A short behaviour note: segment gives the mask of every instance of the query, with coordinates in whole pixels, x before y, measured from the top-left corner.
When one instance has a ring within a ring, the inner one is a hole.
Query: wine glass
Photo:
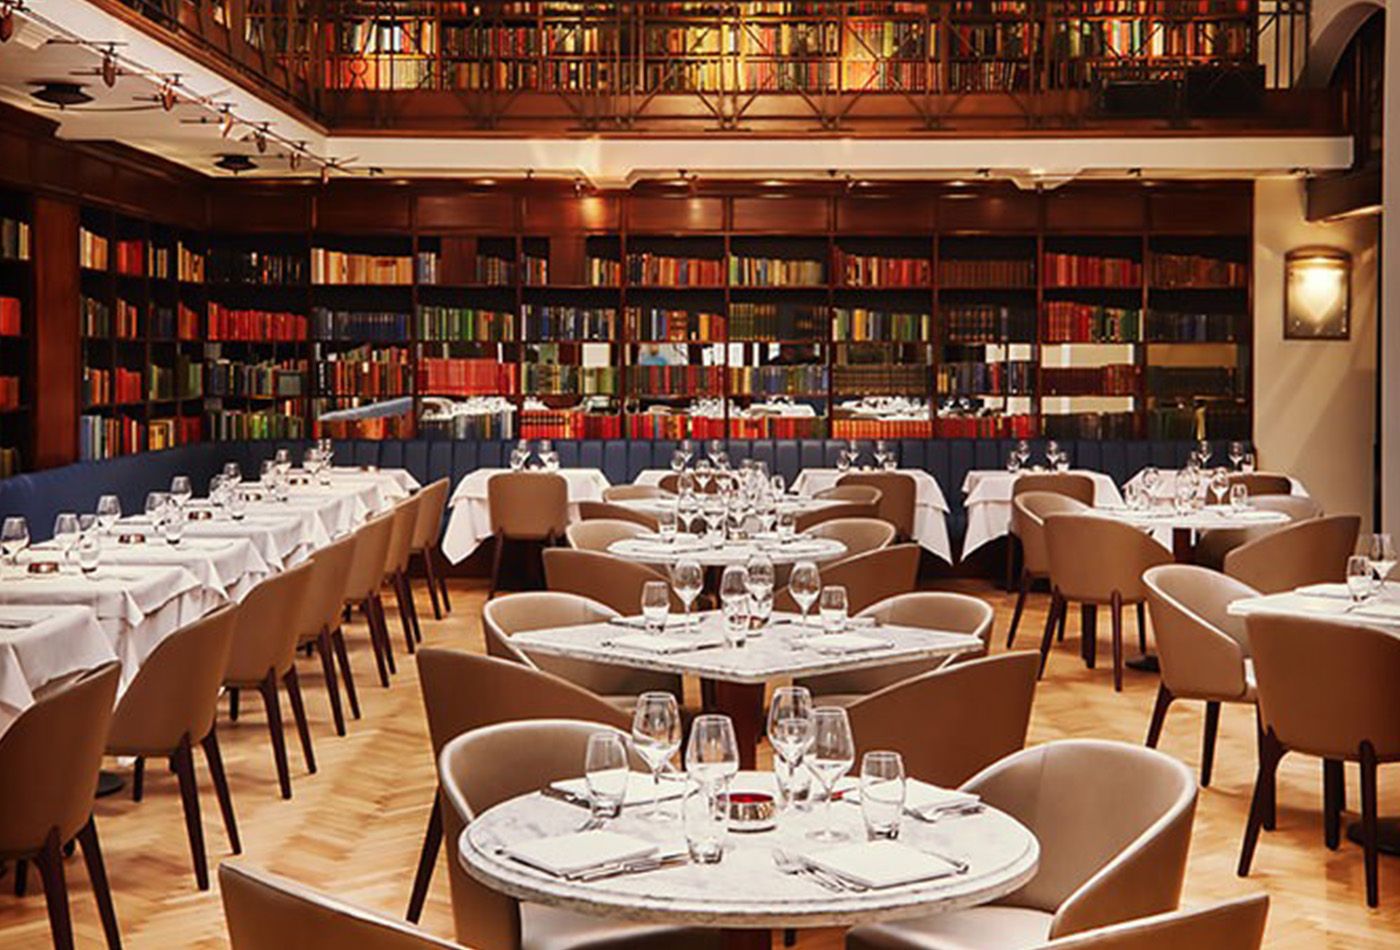
[[[684,439],[679,443],[678,450],[683,458],[683,466],[688,466],[695,450],[691,439]]]
[[[722,606],[727,606],[733,602],[740,600],[746,601],[748,597],[748,579],[746,567],[739,565],[730,565],[725,567],[722,573],[719,588],[719,595]]]
[[[20,516],[8,516],[0,526],[0,550],[12,568],[18,568],[18,555],[29,546],[30,540],[29,530],[26,519]]]
[[[1228,455],[1232,468],[1238,470],[1241,462],[1245,454],[1245,444],[1241,441],[1231,441],[1229,445]]]
[[[1223,468],[1214,471],[1209,482],[1211,492],[1215,498],[1215,505],[1222,506],[1230,489],[1229,475]]]
[[[270,491],[276,478],[277,470],[276,462],[273,460],[263,460],[260,466],[260,475],[259,480],[262,487],[265,491]]]
[[[732,598],[722,604],[722,615],[726,645],[736,648],[743,647],[746,642],[750,623],[751,611],[749,598],[746,591],[743,595]]]
[[[615,818],[620,814],[625,797],[629,776],[627,751],[621,736],[613,731],[600,731],[590,735],[587,743],[585,757],[585,781],[588,791],[591,816],[596,820]]]
[[[770,480],[770,485],[773,495],[780,499],[786,494],[787,487],[783,474],[774,474]]]
[[[1349,557],[1346,566],[1346,584],[1354,606],[1358,605],[1370,597],[1374,590],[1374,571],[1368,558],[1363,555],[1354,555]]]
[[[1249,496],[1247,486],[1242,483],[1236,483],[1231,485],[1229,490],[1230,506],[1233,512],[1241,512],[1247,509]]]
[[[778,512],[776,524],[779,543],[785,544],[793,541],[796,536],[796,513],[792,510],[782,510]]]
[[[819,597],[819,608],[822,626],[828,634],[840,634],[845,628],[848,617],[848,599],[846,587],[839,585],[829,585],[822,588]]]
[[[1240,466],[1240,471],[1245,474],[1254,473],[1256,466],[1256,460],[1255,453],[1246,451],[1242,459]]]
[[[667,584],[660,580],[644,582],[641,599],[641,608],[644,624],[647,630],[654,635],[661,635],[664,631],[670,608],[670,594]]]
[[[242,472],[239,463],[235,461],[228,461],[223,466],[222,473],[227,480],[234,486],[241,484],[242,478]]]
[[[684,491],[677,497],[676,508],[676,514],[679,527],[695,534],[695,523],[700,513],[700,504],[693,491]]]
[[[62,563],[66,569],[71,558],[73,549],[79,539],[81,532],[79,520],[76,514],[71,512],[62,512],[56,516],[53,531],[53,539],[61,550]]]
[[[1150,507],[1157,488],[1160,483],[1161,477],[1159,470],[1154,466],[1148,466],[1143,469],[1141,483],[1146,493],[1149,506]]]
[[[291,469],[291,458],[289,450],[282,448],[276,450],[273,461],[274,461],[274,470],[280,474],[284,474]]]
[[[651,806],[643,817],[653,821],[662,821],[667,817],[662,811],[660,804],[660,774],[681,745],[681,722],[678,705],[674,696],[667,692],[652,691],[641,694],[635,707],[632,728],[633,747],[650,769],[653,780],[653,792]]]
[[[685,768],[690,779],[712,790],[721,789],[739,770],[739,758],[737,738],[731,718],[727,715],[702,714],[693,721],[685,753]]]
[[[115,494],[104,494],[97,500],[96,511],[98,524],[104,530],[110,530],[121,519],[121,508],[120,499]]]
[[[817,707],[812,714],[813,742],[807,758],[807,767],[813,773],[824,792],[825,827],[809,832],[808,837],[816,841],[837,842],[847,840],[847,836],[832,826],[834,792],[837,781],[850,770],[855,760],[855,746],[846,710],[839,707]]]
[[[1388,533],[1376,533],[1369,536],[1366,555],[1370,562],[1378,582],[1378,588],[1383,590],[1387,576],[1394,568],[1397,561],[1395,548],[1392,540],[1392,536]]]
[[[784,806],[796,804],[797,777],[803,765],[803,758],[812,744],[812,698],[809,690],[801,685],[775,688],[768,712],[767,737],[774,751],[778,785]]]
[[[80,570],[85,577],[93,577],[100,566],[102,548],[101,538],[95,530],[83,530],[77,542],[77,557]],[[95,516],[85,515],[80,518],[80,529],[82,520],[88,518],[93,519],[93,527],[96,523]]]
[[[895,839],[899,836],[906,794],[906,778],[902,757],[895,751],[870,751],[862,757],[860,801],[868,840]]]
[[[746,585],[750,600],[750,609],[753,618],[760,627],[766,624],[771,615],[776,577],[776,571],[770,558],[761,551],[757,551],[746,560]]]
[[[679,474],[686,467],[686,456],[684,452],[679,449],[672,452],[670,463],[671,470],[675,473]]]
[[[658,536],[662,542],[671,543],[675,541],[677,532],[677,506],[667,505],[657,511]]]
[[[789,592],[801,610],[801,625],[804,630],[808,627],[808,614],[810,609],[817,600],[822,588],[820,574],[816,564],[809,560],[796,562],[789,576]]]
[[[144,509],[147,517],[157,528],[165,519],[170,502],[168,493],[160,491],[152,491],[147,493]]]
[[[183,475],[177,475],[172,478],[170,489],[170,498],[177,507],[183,508],[193,495],[193,491],[190,477]]]
[[[1213,452],[1211,444],[1208,440],[1203,439],[1198,442],[1196,452],[1202,468],[1208,467],[1209,460],[1212,456]]]
[[[844,475],[849,472],[852,466],[852,459],[849,450],[845,449],[841,449],[838,453],[836,463],[836,468],[839,473]]]
[[[700,564],[692,558],[682,558],[673,565],[671,571],[671,582],[674,590],[684,607],[686,629],[691,626],[691,606],[703,589],[703,571]]]
[[[697,490],[703,494],[707,492],[713,471],[712,462],[708,458],[696,460],[693,469]]]

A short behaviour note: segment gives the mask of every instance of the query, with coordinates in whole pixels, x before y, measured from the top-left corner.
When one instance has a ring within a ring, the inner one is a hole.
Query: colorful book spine
[[[939,265],[939,284],[948,288],[1029,288],[1035,285],[1034,261],[1024,258],[980,259],[943,258]]]
[[[779,395],[783,394],[800,395],[821,395],[827,391],[827,366],[805,364],[788,366],[729,366],[729,391],[731,395]]]
[[[523,338],[527,341],[564,341],[579,340],[610,341],[617,338],[617,311],[613,308],[584,308],[569,306],[555,306],[526,304],[523,309]]]
[[[79,262],[81,267],[94,270],[105,271],[109,269],[109,242],[107,238],[85,228],[79,228]]]
[[[492,359],[440,358],[420,358],[417,366],[418,392],[425,395],[459,396],[513,394],[518,392],[518,365],[513,363],[503,363]]]
[[[1107,257],[1051,252],[1044,252],[1044,276],[1046,287],[1136,287],[1142,283],[1142,264],[1130,258]]]
[[[927,313],[905,313],[857,308],[838,308],[833,311],[833,338],[839,341],[865,341],[926,342],[932,338],[932,315]]]
[[[0,296],[0,336],[12,337],[22,335],[22,306],[19,298]]]
[[[313,284],[324,285],[409,285],[413,283],[414,259],[408,256],[378,255],[349,253],[322,248],[311,248],[311,280]]]
[[[731,284],[737,286],[824,286],[826,278],[826,270],[824,262],[816,260],[777,258],[729,257],[729,279]]]
[[[16,219],[0,216],[0,258],[11,260],[29,260],[31,256],[31,229],[28,222]]]
[[[208,313],[208,339],[213,340],[284,342],[303,341],[307,339],[308,321],[305,315],[292,313],[229,309],[211,301]]]
[[[1037,320],[1035,312],[1031,309],[979,304],[943,307],[943,318],[947,326],[947,340],[951,343],[985,343],[1034,342],[1037,338]]]
[[[312,331],[317,339],[386,342],[407,342],[409,338],[411,317],[410,313],[394,312],[340,311],[321,307],[313,307],[311,313]]]
[[[722,392],[724,384],[724,368],[717,366],[667,366],[647,365],[628,367],[629,377],[629,391],[638,395],[689,395],[716,394]]]
[[[932,261],[925,258],[896,258],[881,256],[855,255],[837,251],[837,266],[844,284],[848,286],[878,287],[882,286],[901,287],[924,287],[932,282]]]
[[[632,285],[670,286],[722,286],[725,281],[725,265],[723,260],[708,258],[681,258],[645,253],[629,254],[627,279]]]
[[[629,338],[635,341],[656,342],[718,342],[726,339],[726,319],[720,314],[680,310],[628,307],[626,317]]]
[[[1142,312],[1137,309],[1122,308],[1062,300],[1045,301],[1045,341],[1055,343],[1108,343],[1137,342],[1142,340]]]
[[[1149,260],[1151,286],[1159,289],[1224,288],[1242,288],[1247,286],[1249,273],[1248,264],[1198,255],[1153,252]]]
[[[514,313],[459,307],[420,305],[418,312],[418,336],[420,340],[489,342],[512,341],[516,339],[516,318]]]

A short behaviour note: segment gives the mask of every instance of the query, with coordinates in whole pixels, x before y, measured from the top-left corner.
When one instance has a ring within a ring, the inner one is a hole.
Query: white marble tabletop
[[[1181,474],[1181,469],[1167,469],[1158,469],[1158,480],[1153,489],[1153,494],[1158,497],[1175,498],[1177,480]],[[1143,469],[1134,474],[1124,485],[1125,490],[1133,486],[1143,486],[1145,480],[1144,475],[1147,470]],[[1309,495],[1306,489],[1299,480],[1290,476],[1291,494],[1303,496]],[[1207,487],[1203,483],[1202,492]]]
[[[1289,591],[1236,600],[1227,607],[1228,614],[1245,617],[1256,614],[1272,614],[1330,619],[1379,627],[1394,632],[1400,632],[1400,585],[1389,581],[1381,591],[1358,604],[1354,602],[1345,583],[1321,583]]]
[[[985,903],[1017,890],[1036,873],[1040,846],[1032,833],[1012,817],[993,809],[927,823],[905,818],[899,840],[913,849],[965,861],[968,871],[912,884],[854,892],[831,892],[806,875],[780,873],[775,863],[774,848],[808,857],[827,847],[805,836],[825,818],[820,807],[807,814],[784,813],[773,831],[729,834],[723,860],[716,865],[681,864],[647,872],[587,882],[563,879],[515,861],[500,851],[504,846],[574,831],[588,815],[583,808],[535,793],[507,801],[485,811],[466,828],[459,842],[459,858],[464,869],[484,885],[518,899],[608,918],[732,929],[764,929],[848,926],[956,910]],[[627,811],[606,828],[653,843],[666,853],[685,848],[680,822],[652,822]],[[835,824],[855,841],[865,835],[859,806],[840,801],[832,806]],[[743,773],[735,779],[746,787],[772,787],[771,773]]]
[[[677,507],[677,499],[674,495],[669,497],[624,499],[616,500],[608,503],[653,516],[669,511],[674,512]],[[809,498],[799,496],[785,495],[778,502],[779,512],[798,514],[818,511],[843,504],[841,501]]]
[[[4,732],[23,711],[33,704],[36,691],[53,680],[94,667],[117,658],[111,642],[90,607],[77,605],[63,606],[0,605],[0,735]]]
[[[1096,510],[1094,514],[1123,521],[1141,528],[1155,531],[1163,529],[1200,531],[1244,528],[1287,523],[1291,519],[1283,512],[1254,509],[1235,510],[1228,506],[1208,506],[1181,513],[1171,506],[1160,505],[1149,509],[1114,509]]]
[[[686,558],[693,559],[703,567],[719,567],[745,564],[755,552],[762,551],[776,565],[794,564],[799,561],[810,560],[820,564],[838,559],[845,555],[847,548],[843,542],[830,538],[797,538],[787,542],[777,540],[723,541],[715,545],[695,535],[677,535],[676,542],[664,542],[650,534],[621,539],[609,545],[608,553],[630,560],[656,565],[669,565]]]
[[[768,628],[750,636],[742,647],[704,645],[684,652],[663,653],[616,644],[619,638],[639,632],[635,618],[621,622],[604,622],[522,632],[512,635],[511,642],[526,652],[586,660],[741,684],[760,684],[783,677],[805,676],[881,666],[899,662],[946,658],[982,649],[981,639],[965,634],[891,625],[851,627],[851,632],[885,641],[885,647],[842,653],[825,646],[814,613],[809,627],[801,627],[799,615],[777,612]],[[700,622],[689,631],[667,626],[664,638],[692,638],[704,644],[723,636],[723,620],[717,612],[699,614]]]

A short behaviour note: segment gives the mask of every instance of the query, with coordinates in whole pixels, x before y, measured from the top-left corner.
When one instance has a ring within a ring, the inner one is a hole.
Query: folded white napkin
[[[1295,593],[1309,596],[1351,600],[1351,595],[1346,583],[1330,582],[1307,585],[1296,589]]]
[[[1371,618],[1391,620],[1400,619],[1400,604],[1382,601],[1377,601],[1368,603],[1364,603],[1350,611],[1351,615],[1363,618]]]
[[[668,635],[657,636],[645,633],[619,635],[609,641],[607,645],[664,655],[680,653],[723,646],[725,641],[722,636],[700,635],[702,636]]]
[[[688,622],[684,614],[668,614],[665,624],[665,630],[676,630],[696,626],[703,617],[703,612],[695,611]],[[641,616],[623,616],[621,617],[609,618],[608,622],[613,625],[639,630],[646,630],[645,618]]]
[[[924,817],[929,817],[940,811],[963,808],[980,803],[979,795],[954,789],[947,789],[915,779],[908,779],[906,783],[905,800],[905,810],[916,813]],[[860,797],[858,788],[853,792],[843,796],[846,801],[859,802]]]
[[[891,647],[891,641],[876,637],[853,633],[841,633],[839,634],[825,634],[814,636],[809,643],[819,653],[836,655],[865,652]]]
[[[649,856],[656,852],[656,846],[640,839],[604,830],[595,830],[533,840],[508,847],[505,854],[516,860],[556,876],[568,877],[599,866],[623,862]]]
[[[653,784],[649,773],[631,772],[628,776],[628,780],[623,801],[623,807],[652,802]],[[586,778],[581,777],[551,782],[550,787],[572,798],[581,800],[589,797]],[[682,777],[663,774],[659,786],[659,800],[668,800],[679,798],[685,790],[686,782]]]
[[[806,859],[813,865],[861,885],[872,888],[887,888],[949,876],[957,872],[957,868],[950,862],[896,841],[881,840],[854,843],[807,855]]]

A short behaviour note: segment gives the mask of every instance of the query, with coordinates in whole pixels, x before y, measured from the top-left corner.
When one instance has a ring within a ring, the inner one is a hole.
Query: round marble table
[[[728,541],[715,545],[693,535],[678,535],[676,542],[670,543],[646,536],[621,539],[608,546],[609,554],[649,564],[669,565],[685,558],[692,558],[705,568],[720,568],[732,565],[743,565],[757,550],[765,553],[775,565],[791,564],[805,560],[821,563],[838,559],[846,553],[845,543],[829,538],[797,538],[786,543],[776,540]]]
[[[502,849],[528,840],[573,832],[587,816],[583,808],[534,792],[491,807],[469,825],[459,840],[459,859],[466,872],[486,886],[517,899],[618,920],[724,929],[729,947],[767,946],[771,930],[848,926],[921,916],[984,904],[1015,891],[1031,879],[1038,867],[1039,845],[1033,834],[1016,820],[994,809],[929,823],[906,817],[899,840],[915,849],[967,862],[967,871],[908,885],[854,892],[832,892],[808,875],[781,872],[776,865],[774,849],[808,856],[828,847],[805,836],[825,818],[820,805],[807,814],[784,813],[773,831],[729,834],[725,858],[717,865],[683,864],[588,882],[560,878],[509,858]],[[667,854],[685,846],[680,821],[650,822],[627,810],[606,829],[652,842]],[[832,806],[835,823],[856,842],[865,836],[859,806],[840,801]],[[771,773],[743,773],[735,780],[745,788],[771,786]],[[675,801],[662,805],[678,811]]]
[[[656,517],[668,511],[675,512],[678,505],[675,495],[667,497],[623,499],[609,503]],[[778,502],[778,511],[798,515],[816,511],[844,504],[836,500],[810,498],[785,494]]]

